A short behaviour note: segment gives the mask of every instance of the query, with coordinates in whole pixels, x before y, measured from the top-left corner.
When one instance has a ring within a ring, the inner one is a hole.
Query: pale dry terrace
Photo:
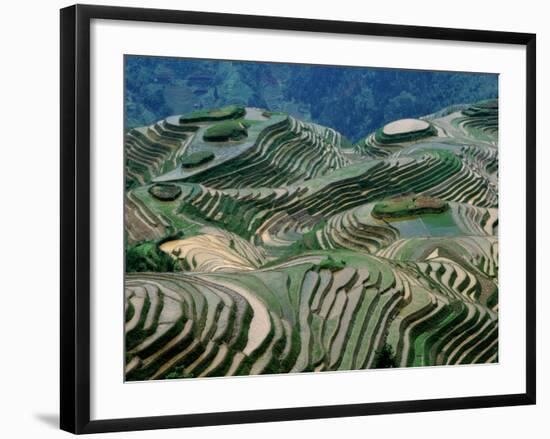
[[[393,135],[409,133],[413,132],[422,131],[429,127],[429,123],[425,121],[417,119],[402,119],[390,123],[384,126],[383,131],[384,135]]]

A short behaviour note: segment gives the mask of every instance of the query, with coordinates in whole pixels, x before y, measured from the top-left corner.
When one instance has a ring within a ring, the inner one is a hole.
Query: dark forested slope
[[[171,114],[180,114],[195,110],[197,105],[203,108],[216,107],[231,103],[283,111],[301,119],[332,127],[354,141],[390,121],[407,117],[418,117],[451,105],[498,97],[498,76],[494,74],[473,74],[370,68],[296,65],[252,62],[189,60],[174,58],[127,56],[125,65],[126,94],[126,127],[131,128],[152,123]]]

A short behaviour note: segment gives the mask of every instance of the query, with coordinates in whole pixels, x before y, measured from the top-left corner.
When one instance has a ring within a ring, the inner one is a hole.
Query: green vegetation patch
[[[177,199],[181,195],[182,191],[181,187],[177,185],[173,184],[155,184],[149,188],[149,193],[154,197],[162,201],[173,201]]]
[[[280,256],[288,257],[300,255],[307,251],[312,250],[321,250],[322,248],[319,243],[317,239],[316,235],[318,231],[323,229],[327,225],[326,220],[322,220],[314,226],[311,230],[303,234],[301,238],[293,242],[290,246],[286,247],[285,252]]]
[[[327,256],[329,257],[325,259],[320,262],[316,267],[317,270],[327,269],[331,271],[331,272],[335,272],[345,268],[346,264],[346,261],[342,259],[335,259],[331,256]]]
[[[126,252],[126,272],[171,272],[175,271],[173,259],[165,253],[160,250],[155,242],[148,241],[143,243],[127,247]]]
[[[466,109],[461,112],[466,116],[471,117],[498,117],[498,112],[499,108],[498,101],[499,100],[494,99],[490,100],[480,101],[470,106]]]
[[[406,196],[404,197],[398,197],[375,204],[372,210],[372,216],[379,219],[392,218],[399,218],[429,213],[441,213],[449,209],[449,204],[442,200],[435,198],[420,196]]]
[[[199,110],[180,116],[180,122],[183,123],[197,122],[218,121],[228,119],[234,119],[242,117],[245,115],[246,111],[243,106],[234,105],[230,105],[225,107],[203,110]]]
[[[181,166],[184,168],[193,168],[211,161],[215,158],[215,154],[210,151],[200,151],[184,156],[181,160]]]
[[[373,368],[392,368],[397,367],[397,363],[393,349],[388,343],[385,343],[380,349],[376,351],[375,355]]]
[[[246,120],[229,120],[210,126],[203,135],[203,139],[206,141],[217,142],[223,142],[231,140],[240,140],[248,136],[248,128],[250,125]]]
[[[159,240],[147,241],[142,242],[132,245],[127,246],[125,254],[126,258],[126,272],[173,272],[179,270],[178,262],[161,250],[160,245],[168,241],[181,238],[184,235],[180,232],[173,235],[167,236]]]

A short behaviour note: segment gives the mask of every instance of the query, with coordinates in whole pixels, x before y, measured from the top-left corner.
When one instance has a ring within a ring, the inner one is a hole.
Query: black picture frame
[[[60,427],[75,434],[277,421],[447,410],[536,404],[535,306],[536,234],[535,221],[536,171],[536,34],[412,26],[245,15],[118,7],[76,5],[62,9],[60,22],[61,74],[61,156],[61,239],[60,306],[61,316]],[[121,20],[296,31],[444,40],[449,41],[496,43],[526,46],[526,127],[527,167],[526,219],[526,358],[525,393],[499,395],[341,405],[143,417],[137,418],[90,420],[90,411],[90,135],[90,23],[92,19]]]

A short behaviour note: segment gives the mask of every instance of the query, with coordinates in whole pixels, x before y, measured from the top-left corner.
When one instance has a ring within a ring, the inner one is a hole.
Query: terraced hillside
[[[126,380],[165,379],[484,363],[498,362],[498,101],[485,101],[447,109],[419,119],[400,119],[378,129],[354,145],[333,129],[295,119],[283,113],[233,105],[169,117],[149,127],[131,129],[126,135],[126,189],[125,212],[126,260],[125,300]]]

